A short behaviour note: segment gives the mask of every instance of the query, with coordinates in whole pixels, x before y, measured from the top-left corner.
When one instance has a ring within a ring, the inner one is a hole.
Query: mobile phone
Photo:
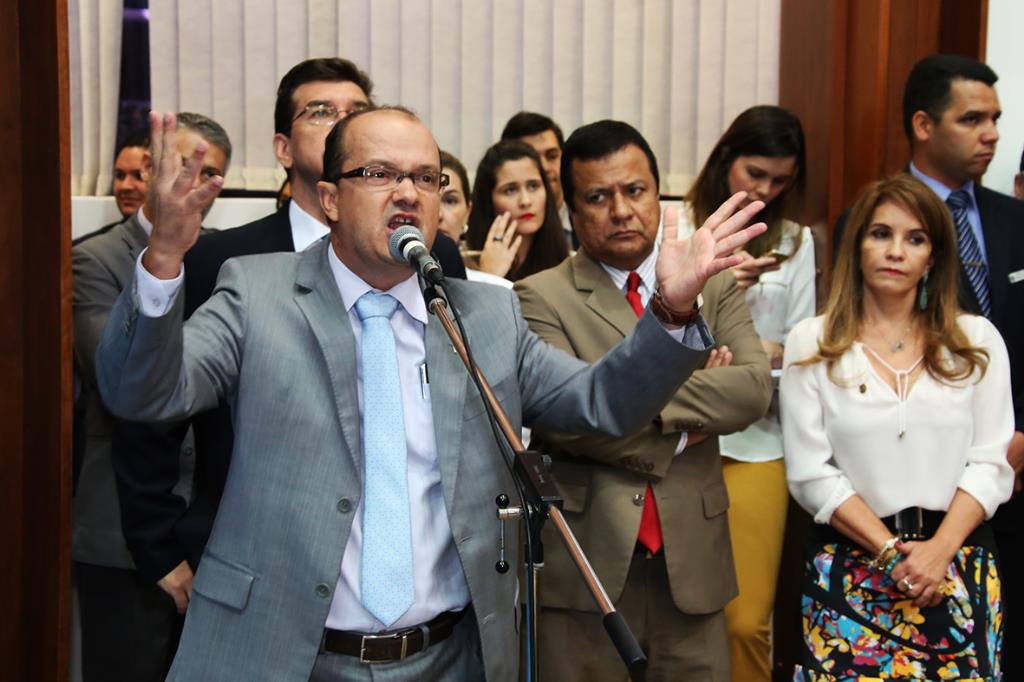
[[[771,249],[764,255],[774,258],[779,263],[781,263],[788,259],[792,254],[775,249]]]

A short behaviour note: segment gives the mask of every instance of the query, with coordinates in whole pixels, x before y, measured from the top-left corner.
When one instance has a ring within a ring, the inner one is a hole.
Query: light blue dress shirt
[[[974,189],[975,185],[974,181],[970,181],[961,187],[952,189],[947,187],[942,183],[923,173],[911,161],[910,166],[910,173],[925,184],[945,203],[949,196],[954,191],[961,189],[966,191],[970,198],[967,214],[969,223],[987,268],[988,263],[984,237]]]

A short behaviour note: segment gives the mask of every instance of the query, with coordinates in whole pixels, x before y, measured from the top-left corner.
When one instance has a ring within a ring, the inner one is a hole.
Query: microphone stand
[[[528,563],[533,565],[533,558],[543,557],[540,533],[544,520],[549,518],[603,616],[603,624],[634,682],[644,682],[647,659],[625,620],[615,608],[561,511],[562,501],[548,468],[549,457],[525,450],[519,434],[498,401],[483,373],[475,364],[460,332],[448,312],[445,298],[432,286],[426,286],[424,293],[429,311],[437,317],[478,388],[501,432],[514,451],[513,476],[523,496],[524,509],[508,508],[508,495],[499,495],[496,501],[500,522],[510,518],[523,518],[527,540],[526,555]],[[529,565],[527,574],[527,680],[536,679],[537,646],[535,566]],[[503,555],[503,535],[502,529],[501,556],[495,568],[502,574],[509,569]]]

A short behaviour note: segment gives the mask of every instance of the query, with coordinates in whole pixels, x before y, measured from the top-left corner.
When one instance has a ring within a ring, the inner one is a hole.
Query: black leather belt
[[[336,630],[325,628],[321,647],[322,651],[358,657],[363,663],[372,663],[398,661],[425,649],[448,638],[452,633],[456,625],[464,616],[469,607],[461,611],[453,611],[445,612],[428,622],[399,631],[370,634]]]
[[[881,518],[888,530],[905,541],[917,541],[931,539],[945,518],[945,512],[929,510],[918,507],[909,507],[893,515]],[[983,522],[964,539],[963,546],[980,546],[995,552],[994,532],[987,523]],[[850,545],[852,541],[829,525],[813,524],[810,531],[812,540],[821,544],[833,542]]]

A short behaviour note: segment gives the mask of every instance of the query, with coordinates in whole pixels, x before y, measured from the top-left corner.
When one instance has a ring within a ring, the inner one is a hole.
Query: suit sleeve
[[[826,432],[822,404],[822,378],[822,363],[807,365],[794,364],[816,354],[819,324],[816,317],[799,323],[790,334],[785,346],[783,371],[780,381],[780,402],[786,471],[790,494],[820,524],[828,524],[835,510],[855,493],[847,476],[836,464],[833,458],[833,449]]]
[[[112,460],[120,505],[122,533],[139,573],[150,582],[157,582],[189,556],[187,550],[176,536],[175,526],[187,510],[187,502],[172,491],[181,476],[180,455],[184,435],[188,427],[188,422],[177,422],[167,425],[138,423],[117,419],[114,424],[112,439]]]
[[[679,384],[686,379],[703,359],[704,351],[696,351],[673,339],[650,312],[645,313],[632,333],[597,362],[589,365],[546,342],[527,326],[514,293],[508,291],[517,327],[517,365],[525,425],[548,431],[555,429],[584,435],[621,437],[645,427]]]
[[[733,285],[734,296],[729,300],[719,299],[721,325],[716,323],[715,338],[733,348],[736,355],[733,367],[694,371],[689,377],[679,377],[659,404],[662,408],[637,430],[624,437],[607,438],[569,435],[565,429],[544,430],[539,438],[556,451],[579,455],[614,466],[635,470],[640,462],[652,463],[655,467],[649,472],[656,476],[663,476],[671,463],[681,432],[693,429],[699,422],[702,431],[714,433],[743,428],[763,414],[770,398],[770,374],[767,361],[755,332],[742,295]],[[516,284],[525,316],[531,328],[545,341],[570,353],[574,352],[570,336],[555,307],[529,281]],[[708,396],[709,405],[694,406],[691,402],[705,400],[702,393]],[[698,360],[703,361],[704,355],[699,353]]]
[[[95,381],[94,357],[110,312],[121,291],[118,279],[109,266],[84,247],[78,247],[72,250],[72,304],[75,353],[81,375],[88,385]]]
[[[110,317],[97,353],[97,382],[105,402],[112,413],[122,418],[137,421],[165,422],[179,420],[217,405],[219,399],[232,394],[239,376],[245,323],[245,271],[235,261],[228,261],[213,297],[186,324],[182,322],[183,296],[177,296],[170,311],[161,317],[149,318],[140,313],[133,279],[119,299]]]
[[[675,394],[662,413],[662,433],[687,431],[721,435],[740,431],[766,414],[772,394],[770,366],[756,331],[743,293],[735,284],[735,278],[727,272],[717,276],[708,287],[714,286],[716,306],[713,332],[719,346],[728,346],[734,357],[732,365],[708,370],[698,369]]]
[[[165,424],[154,424],[115,419],[112,441],[112,460],[120,503],[122,530],[127,546],[140,573],[151,582],[157,582],[188,557],[188,549],[176,535],[176,527],[188,510],[188,503],[172,491],[181,477],[181,452],[190,421]],[[186,255],[184,291],[184,313],[186,320],[211,294],[215,285],[216,270],[219,266],[218,254],[207,246],[206,231],[195,248]]]
[[[640,460],[654,463],[653,473],[663,477],[670,465],[678,439],[660,438],[660,417],[655,416],[635,432],[620,438],[574,435],[559,431],[535,431],[533,437],[546,450],[584,455],[590,459],[614,466],[633,469]],[[574,349],[557,312],[537,290],[529,280],[519,280],[515,288],[520,300],[524,317],[530,328],[543,341],[570,354],[575,354]]]

